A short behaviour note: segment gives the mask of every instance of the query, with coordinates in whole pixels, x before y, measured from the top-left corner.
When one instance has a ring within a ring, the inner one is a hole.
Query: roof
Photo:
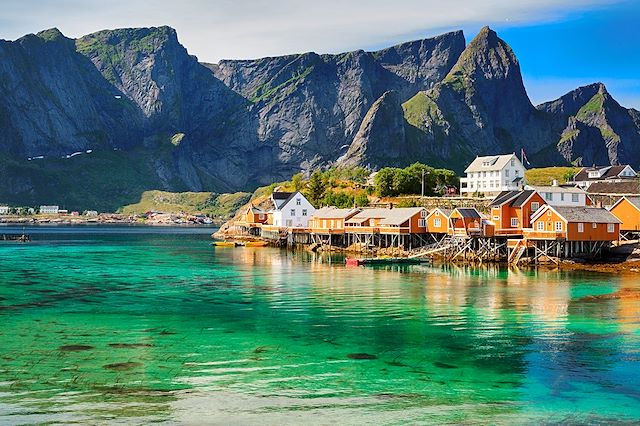
[[[617,205],[626,199],[629,203],[633,205],[636,209],[640,210],[640,196],[625,196],[621,198],[609,208],[610,211]]]
[[[633,195],[640,194],[640,181],[636,179],[618,182],[595,182],[588,187],[587,192],[590,194],[619,195]]]
[[[486,170],[500,170],[513,158],[518,159],[514,154],[509,154],[507,155],[502,155],[488,156],[476,157],[469,166],[465,169],[465,173],[481,171]],[[482,165],[486,163],[489,163],[489,165]]]
[[[293,199],[296,195],[300,194],[301,198],[305,196],[299,191],[294,192],[273,192],[271,198],[275,205],[275,209],[277,210],[281,209]]]
[[[574,177],[574,181],[585,181],[598,180],[612,178],[616,177],[629,165],[618,165],[614,166],[601,166],[583,167]],[[606,169],[602,176],[597,178],[590,178],[588,175],[590,171],[595,171],[602,170]]]
[[[344,208],[328,207],[324,207],[319,209],[314,212],[313,216],[317,218],[328,219],[346,219],[360,212],[360,209],[354,208]]]
[[[382,208],[364,209],[346,221],[349,223],[362,223],[368,219],[375,218],[382,219],[380,223],[384,225],[399,225],[407,221],[413,216],[423,210],[427,210],[422,207],[413,207],[409,208],[394,208],[390,209],[386,208]]]
[[[435,211],[439,211],[445,216],[448,218],[451,214],[453,211],[453,209],[449,209],[440,207],[438,207],[436,208],[430,212],[429,216],[435,212]]]
[[[503,191],[498,194],[491,203],[491,207],[497,207],[502,205],[510,201],[519,195],[521,191],[513,190],[515,191]]]
[[[616,217],[605,208],[585,207],[548,206],[548,204],[536,212],[532,217],[533,220],[539,217],[546,211],[550,209],[554,211],[568,222],[585,222],[590,223],[594,222],[599,223],[622,223]]]
[[[478,211],[474,208],[457,208],[456,211],[458,211],[460,215],[464,218],[480,218],[482,217]]]
[[[512,207],[520,207],[537,191],[533,190],[523,190],[525,191],[521,191],[521,192],[517,198],[515,198],[511,204]]]
[[[289,192],[283,192],[277,191],[279,192],[273,192],[271,196],[273,200],[285,200],[289,198],[293,193]]]
[[[587,193],[583,189],[576,186],[536,186],[528,185],[527,187],[532,189],[540,193],[544,192],[565,193],[578,193],[583,194]]]

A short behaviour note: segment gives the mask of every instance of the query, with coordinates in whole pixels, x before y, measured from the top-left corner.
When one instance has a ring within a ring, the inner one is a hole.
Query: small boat
[[[244,243],[245,248],[246,247],[264,247],[268,246],[268,242],[264,241],[248,241]]]
[[[212,243],[213,246],[220,247],[236,247],[237,245],[237,243],[232,241],[216,241]]]
[[[422,260],[403,257],[382,257],[378,258],[347,258],[345,262],[349,266],[374,265],[408,264],[418,264],[423,262]]]

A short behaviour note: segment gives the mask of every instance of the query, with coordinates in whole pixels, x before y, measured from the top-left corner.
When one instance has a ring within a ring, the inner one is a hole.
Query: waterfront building
[[[5,215],[9,214],[9,210],[10,210],[9,206],[5,205],[0,205],[0,215]]]
[[[638,173],[629,165],[605,166],[594,166],[590,167],[583,167],[573,178],[571,183],[576,185],[587,190],[593,183],[600,182],[620,182],[636,178]]]
[[[315,211],[315,212],[309,220],[308,227],[312,233],[323,234],[335,234],[333,233],[343,234],[345,229],[345,221],[351,218],[362,211],[358,208],[346,208],[324,207]]]
[[[349,233],[370,233],[393,234],[423,234],[427,233],[426,220],[428,213],[427,209],[422,207],[400,208],[378,208],[364,209],[345,221],[345,231]]]
[[[450,216],[450,227],[449,234],[456,236],[479,236],[483,235],[483,215],[475,208],[460,207],[453,210]]]
[[[531,216],[542,206],[546,204],[545,200],[541,196],[536,190],[524,190],[522,191],[505,191],[498,195],[491,203],[491,220],[495,225],[495,231],[496,235],[522,235],[522,230],[531,226]]]
[[[271,197],[273,208],[271,211],[272,219],[272,226],[280,228],[307,228],[309,219],[315,212],[315,208],[306,198],[301,192],[297,191],[292,193],[286,192],[274,192]]]
[[[596,182],[590,185],[587,192],[594,205],[602,207],[609,207],[616,203],[621,198],[624,196],[636,196],[640,195],[640,178],[635,178],[622,181],[610,181]]]
[[[85,216],[92,217],[96,217],[98,216],[98,212],[94,210],[88,210],[83,213]]]
[[[268,214],[263,210],[250,204],[240,214],[239,219],[233,222],[232,227],[235,233],[243,235],[260,235],[261,226],[268,222]]]
[[[583,207],[591,205],[591,201],[586,191],[580,187],[576,186],[561,186],[554,180],[552,186],[532,186],[528,185],[524,188],[537,191],[544,199],[545,203],[554,206],[566,206]]]
[[[460,194],[463,196],[471,196],[475,194],[481,194],[489,198],[497,196],[501,192],[506,191],[521,190],[523,187],[525,168],[515,154],[501,155],[477,157],[465,170],[466,177],[460,179]]]
[[[606,209],[591,207],[573,207],[544,205],[531,218],[531,229],[524,232],[527,239],[539,239],[554,240],[561,239],[567,241],[614,241],[619,239],[620,225],[621,221]]]
[[[432,234],[448,234],[450,227],[450,221],[449,223],[450,216],[453,210],[444,208],[437,207],[430,212],[426,217],[427,231]]]
[[[59,214],[60,208],[59,210],[59,206],[55,205],[41,205],[39,208],[39,213],[42,214],[51,214],[56,215],[54,214]]]
[[[640,196],[624,196],[613,205],[609,210],[612,214],[622,222],[620,226],[620,231],[622,234],[629,233],[636,233],[640,232]]]

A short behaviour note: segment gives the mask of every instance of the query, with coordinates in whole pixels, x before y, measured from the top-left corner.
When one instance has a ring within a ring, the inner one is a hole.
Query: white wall
[[[543,191],[539,191],[540,196],[550,205],[555,206],[577,206],[582,207],[586,206],[586,194],[578,193],[578,201],[573,201],[572,193],[556,192]],[[551,199],[548,198],[550,193]]]
[[[278,211],[274,211],[273,218],[273,222],[274,226],[283,227],[307,227],[310,217],[315,213],[315,209],[303,195],[298,192],[293,198]]]

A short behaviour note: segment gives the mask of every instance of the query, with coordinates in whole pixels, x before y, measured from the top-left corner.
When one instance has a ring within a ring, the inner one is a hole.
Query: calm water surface
[[[640,421],[640,303],[628,298],[592,297],[640,287],[638,276],[547,272],[423,265],[375,268],[343,266],[340,259],[261,248],[210,248],[209,228],[42,228],[28,229],[35,241],[28,244],[0,243],[0,423],[192,423],[329,424],[484,423],[501,424],[555,422],[598,423],[636,423]]]

